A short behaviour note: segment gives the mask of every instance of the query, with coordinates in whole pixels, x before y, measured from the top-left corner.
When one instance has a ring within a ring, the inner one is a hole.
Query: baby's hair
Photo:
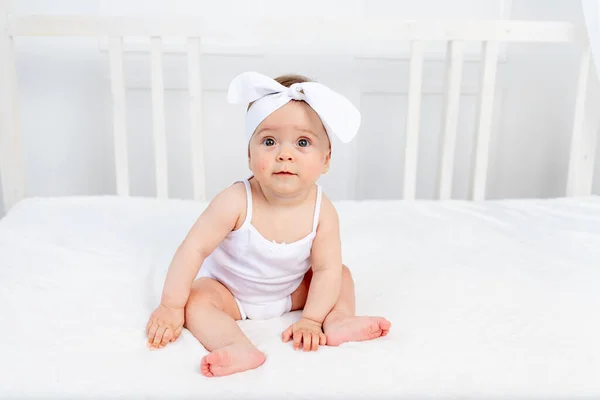
[[[290,87],[291,85],[295,83],[312,82],[312,80],[305,76],[297,74],[284,74],[273,79],[282,85],[286,87]],[[247,110],[252,106],[253,102],[252,102],[248,105]]]
[[[312,82],[312,80],[302,75],[294,74],[285,74],[287,75],[282,75],[274,79],[282,85],[288,87],[295,83]]]

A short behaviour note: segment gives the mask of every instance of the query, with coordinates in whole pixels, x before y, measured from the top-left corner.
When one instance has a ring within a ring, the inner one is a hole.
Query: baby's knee
[[[346,265],[343,265],[342,268],[342,272],[343,276],[352,277],[352,275],[349,269]]]
[[[218,308],[218,301],[215,297],[214,294],[208,291],[205,291],[194,289],[191,290],[190,295],[186,304],[185,309],[186,319],[194,315],[202,314],[202,310],[209,308]]]

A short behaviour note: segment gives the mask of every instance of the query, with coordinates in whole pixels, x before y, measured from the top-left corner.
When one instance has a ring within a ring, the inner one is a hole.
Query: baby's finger
[[[162,338],[162,342],[160,343],[164,346],[165,346],[170,342],[173,337],[173,331],[171,327],[167,327]]]
[[[175,332],[173,338],[170,340],[174,341],[177,340],[181,333],[183,328],[183,326],[180,326]]]
[[[296,332],[293,334],[294,348],[295,350],[299,349],[301,344],[302,338],[302,333]]]
[[[311,350],[313,351],[317,351],[319,344],[320,341],[318,333],[313,333],[311,340],[312,345]]]
[[[326,341],[327,339],[325,334],[323,333],[319,333],[320,341],[319,339],[319,344],[322,346],[326,345]]]
[[[165,326],[160,326],[157,331],[153,341],[153,345],[156,347],[158,347],[161,342],[164,332],[166,328]]]
[[[150,327],[148,335],[148,343],[152,343],[154,339],[156,332],[159,326],[156,322],[153,322],[151,326]]]
[[[303,335],[303,342],[304,346],[303,347],[304,351],[310,351],[311,347],[311,338],[312,336],[310,332],[305,332]]]
[[[283,342],[288,342],[292,336],[292,326],[289,326],[282,334],[282,338]]]

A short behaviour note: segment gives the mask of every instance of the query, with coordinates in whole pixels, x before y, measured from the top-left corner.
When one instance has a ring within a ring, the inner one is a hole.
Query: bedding
[[[314,353],[297,352],[280,340],[281,333],[299,314],[293,313],[268,321],[239,321],[239,325],[268,358],[263,367],[223,378],[205,378],[199,373],[200,360],[206,351],[186,329],[178,340],[161,350],[147,350],[144,331],[147,319],[157,305],[172,253],[206,204],[187,200],[103,197],[28,198],[19,202],[0,222],[0,398],[83,398],[288,398],[292,399],[333,398],[557,398],[600,397],[600,197],[581,198],[467,201],[336,201],[340,216],[344,261],[352,271],[356,285],[357,315],[383,315],[393,323],[390,335],[373,341],[323,347]]]

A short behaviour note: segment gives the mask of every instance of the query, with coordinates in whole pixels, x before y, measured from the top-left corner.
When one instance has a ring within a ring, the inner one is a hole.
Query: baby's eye
[[[263,139],[263,144],[267,146],[272,146],[276,143],[275,142],[272,138],[267,138]]]
[[[309,142],[307,139],[301,139],[298,141],[298,145],[301,147],[305,147],[309,146],[310,143]]]

